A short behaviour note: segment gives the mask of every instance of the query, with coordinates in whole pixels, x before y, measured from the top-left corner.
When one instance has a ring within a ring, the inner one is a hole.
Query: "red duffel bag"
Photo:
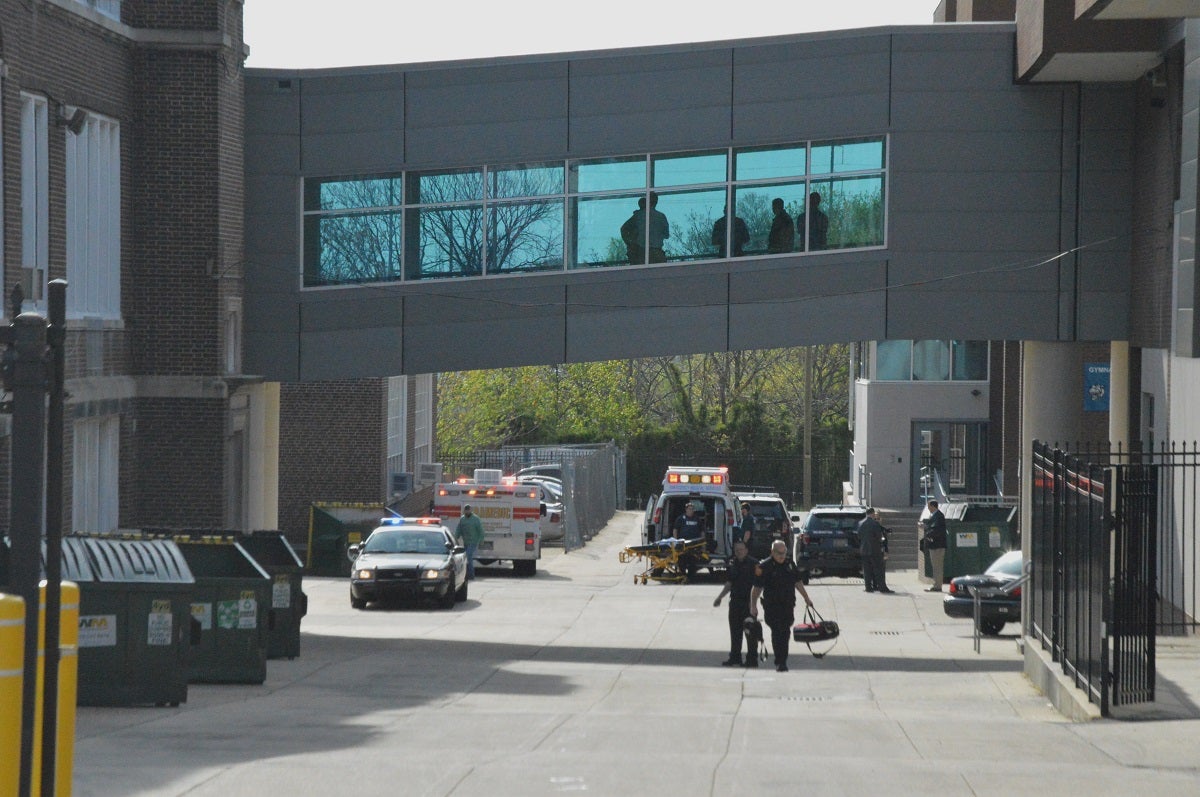
[[[813,651],[811,643],[818,643],[837,639],[840,633],[838,622],[831,620],[826,620],[811,606],[807,606],[802,621],[793,625],[793,641],[805,643],[814,657],[819,658],[823,657],[832,647],[822,652]]]

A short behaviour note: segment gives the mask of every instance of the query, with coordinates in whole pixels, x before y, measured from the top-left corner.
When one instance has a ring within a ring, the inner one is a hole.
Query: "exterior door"
[[[912,504],[921,506],[930,498],[939,497],[937,482],[948,495],[963,494],[991,494],[986,478],[986,423],[976,422],[917,421],[913,423],[911,463]]]

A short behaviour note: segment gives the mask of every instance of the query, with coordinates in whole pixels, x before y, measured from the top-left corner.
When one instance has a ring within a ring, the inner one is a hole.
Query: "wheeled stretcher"
[[[682,583],[686,581],[690,572],[709,560],[708,543],[707,539],[690,539],[666,538],[657,542],[627,547],[618,554],[621,563],[644,561],[648,565],[644,571],[634,575],[634,582],[644,584],[651,580],[673,583]]]

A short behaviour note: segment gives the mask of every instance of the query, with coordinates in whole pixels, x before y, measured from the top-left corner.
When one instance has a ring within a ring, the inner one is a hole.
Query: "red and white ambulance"
[[[482,522],[486,536],[477,549],[475,562],[486,566],[499,561],[511,561],[518,575],[534,576],[541,553],[541,501],[537,484],[519,484],[511,477],[503,477],[501,470],[475,469],[473,478],[463,478],[435,485],[434,512],[452,533],[456,531],[463,505],[470,504],[473,512]]]

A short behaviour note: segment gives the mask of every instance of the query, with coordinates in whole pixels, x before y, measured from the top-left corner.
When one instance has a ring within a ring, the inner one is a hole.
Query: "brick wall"
[[[134,458],[136,483],[133,516],[122,520],[122,526],[153,526],[219,528],[224,525],[224,487],[223,476],[225,404],[222,400],[187,399],[138,399],[133,420],[136,425]]]
[[[384,465],[386,458],[386,379],[366,379],[281,385],[279,468],[279,527],[293,543],[307,543],[309,505],[314,502],[381,502],[384,497]]]

